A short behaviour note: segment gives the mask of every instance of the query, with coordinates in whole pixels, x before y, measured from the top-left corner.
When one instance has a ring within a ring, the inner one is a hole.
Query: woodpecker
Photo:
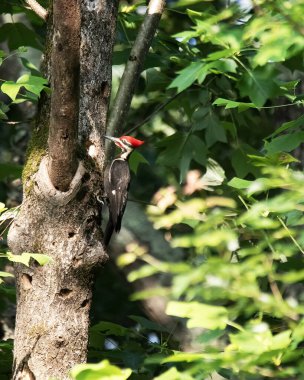
[[[105,138],[115,143],[116,146],[121,149],[120,155],[113,160],[107,167],[105,171],[104,182],[104,186],[105,194],[109,211],[109,217],[104,236],[104,243],[106,247],[108,245],[114,230],[118,233],[120,231],[122,218],[124,213],[127,201],[129,187],[131,176],[128,161],[130,155],[134,149],[142,145],[145,142],[129,136],[122,136],[118,138],[115,137],[105,136]]]

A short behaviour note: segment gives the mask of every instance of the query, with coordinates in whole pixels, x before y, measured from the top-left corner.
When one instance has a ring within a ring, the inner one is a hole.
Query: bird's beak
[[[110,136],[106,136],[105,134],[104,138],[114,142],[114,144],[117,140],[117,138]]]

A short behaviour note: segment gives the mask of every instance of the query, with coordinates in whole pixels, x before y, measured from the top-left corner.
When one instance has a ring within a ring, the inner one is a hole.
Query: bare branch
[[[80,38],[80,13],[78,1],[55,0],[53,3],[53,25],[54,29],[53,46],[51,56],[51,87],[52,91],[51,98],[51,106],[50,123],[48,143],[49,151],[49,162],[48,169],[50,178],[55,188],[62,191],[67,191],[76,171],[78,164],[76,157],[76,153],[78,126],[79,79],[79,60]]]
[[[150,114],[144,119],[131,128],[126,131],[125,134],[128,135],[138,129],[149,121],[159,112],[163,109],[181,94],[183,93],[181,92],[179,93],[177,93],[170,98],[164,103],[162,103],[156,107],[152,113]]]
[[[110,136],[119,135],[122,133],[125,120],[130,107],[131,101],[143,66],[144,60],[147,54],[158,25],[160,19],[165,5],[165,0],[150,0],[145,18],[141,26],[127,62],[113,106],[109,120],[107,132]]]
[[[26,2],[33,11],[41,18],[46,21],[48,13],[46,9],[41,6],[36,0],[25,0]]]

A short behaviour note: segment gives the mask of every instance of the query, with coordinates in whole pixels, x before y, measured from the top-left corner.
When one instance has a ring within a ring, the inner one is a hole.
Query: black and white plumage
[[[106,170],[105,175],[106,179],[104,182],[104,187],[107,198],[107,202],[109,210],[109,220],[106,229],[104,238],[104,242],[106,246],[108,245],[112,235],[113,231],[119,232],[121,228],[121,223],[127,202],[128,193],[130,181],[131,178],[130,173],[129,166],[127,161],[120,158],[118,158],[113,161]]]
[[[129,187],[131,177],[129,168],[128,159],[132,151],[137,147],[143,144],[144,142],[129,136],[124,136],[117,138],[105,136],[108,139],[114,142],[122,151],[120,155],[109,164],[105,171],[104,182],[104,187],[109,213],[109,217],[104,236],[104,243],[106,247],[109,243],[113,232],[119,232],[121,228],[121,224],[124,212],[126,207]]]

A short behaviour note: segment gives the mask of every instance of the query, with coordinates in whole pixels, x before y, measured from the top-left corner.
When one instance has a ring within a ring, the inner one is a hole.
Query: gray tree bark
[[[107,255],[103,248],[99,196],[102,190],[101,173],[104,158],[102,140],[104,134],[111,84],[111,58],[115,32],[118,1],[96,0],[80,0],[80,4],[75,0],[69,4],[69,18],[63,18],[66,33],[77,26],[77,11],[71,11],[76,5],[80,10],[81,26],[80,51],[80,76],[79,109],[73,91],[79,92],[74,63],[51,59],[52,54],[62,52],[65,48],[68,57],[68,41],[62,45],[58,38],[66,38],[53,22],[53,11],[48,11],[49,33],[44,66],[45,74],[54,86],[60,86],[60,79],[56,75],[71,75],[72,80],[66,95],[60,91],[60,102],[53,88],[51,101],[43,94],[40,104],[37,122],[29,148],[27,162],[23,174],[24,200],[19,214],[10,230],[8,238],[10,249],[16,254],[27,252],[48,254],[52,259],[51,263],[41,267],[32,262],[29,268],[21,264],[16,264],[17,308],[14,355],[14,370],[13,379],[29,379],[46,380],[51,378],[68,379],[68,372],[75,364],[86,361],[91,291],[94,268],[106,260]],[[56,6],[63,0],[53,0],[54,18]],[[79,117],[79,131],[72,128]],[[66,181],[66,171],[71,169],[70,178]],[[53,66],[71,64],[56,70]],[[58,147],[61,157],[53,155]],[[82,145],[77,144],[77,131]],[[75,59],[75,50],[70,58]],[[72,140],[65,143],[70,135]],[[95,151],[90,147],[96,145]]]

